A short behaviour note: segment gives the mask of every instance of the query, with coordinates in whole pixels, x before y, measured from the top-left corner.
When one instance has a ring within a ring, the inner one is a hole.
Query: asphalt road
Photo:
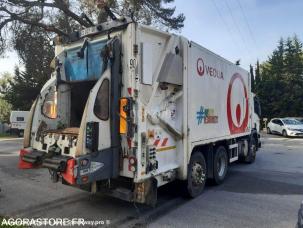
[[[295,139],[283,138],[279,136],[265,135],[262,140],[264,145],[258,154],[256,162],[252,165],[238,164],[231,165],[225,182],[219,186],[208,185],[202,195],[196,199],[190,200],[180,197],[177,184],[172,184],[159,190],[159,202],[157,208],[151,208],[126,202],[101,195],[95,195],[73,188],[65,186],[59,183],[54,184],[50,181],[47,170],[17,170],[18,156],[18,150],[22,145],[22,140],[0,141],[0,186],[2,190],[0,194],[0,216],[35,218],[83,218],[87,220],[100,220],[109,222],[112,227],[235,227],[295,227],[299,205],[303,198],[303,139]]]

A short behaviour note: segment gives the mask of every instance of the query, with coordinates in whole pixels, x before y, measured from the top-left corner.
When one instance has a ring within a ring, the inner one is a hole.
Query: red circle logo
[[[197,61],[197,71],[199,76],[203,76],[205,71],[204,62],[202,58],[199,58]]]
[[[231,134],[244,133],[246,129],[248,124],[249,110],[249,105],[248,101],[249,101],[246,87],[244,81],[242,77],[239,73],[235,73],[232,77],[229,85],[227,97],[227,115],[228,123],[230,131]],[[242,114],[241,105],[239,104],[236,105],[236,109],[232,111],[231,102],[231,94],[233,85],[236,80],[240,80],[244,90],[246,108],[245,109],[245,115],[243,120],[241,124],[241,118]],[[237,123],[235,125],[232,115],[234,111],[236,115],[236,119]]]

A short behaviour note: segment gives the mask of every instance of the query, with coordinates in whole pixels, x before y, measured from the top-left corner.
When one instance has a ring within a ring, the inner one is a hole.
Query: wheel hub
[[[192,181],[195,186],[203,184],[205,180],[205,175],[206,177],[205,171],[202,166],[202,165],[197,162],[192,166],[192,173],[191,178],[192,176]]]

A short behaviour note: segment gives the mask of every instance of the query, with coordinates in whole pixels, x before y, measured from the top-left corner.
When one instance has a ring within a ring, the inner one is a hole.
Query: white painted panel
[[[249,75],[247,71],[231,63],[217,55],[194,43],[193,42],[189,49],[188,72],[188,120],[190,131],[190,143],[199,141],[222,138],[231,136],[236,137],[245,134],[249,134],[251,126],[251,112],[249,103],[250,95]]]
[[[142,43],[142,82],[143,84],[152,85],[153,81],[153,45],[149,43]]]

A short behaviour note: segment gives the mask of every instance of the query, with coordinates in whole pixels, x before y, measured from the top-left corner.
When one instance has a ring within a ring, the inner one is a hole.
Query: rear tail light
[[[62,172],[61,174],[65,181],[72,185],[75,185],[76,183],[77,171],[76,160],[72,159],[69,159],[67,162],[67,164],[65,172]]]
[[[23,156],[33,151],[29,150],[30,149],[22,149],[20,150],[19,161],[18,168],[21,169],[30,169],[35,168],[34,164],[27,162],[23,161]]]
[[[121,98],[120,101],[120,128],[119,130],[120,134],[126,134],[127,132],[127,113],[125,109],[126,106],[127,108],[128,103],[128,99],[126,98]]]
[[[129,157],[129,161],[128,170],[134,172],[136,171],[136,167],[137,161],[135,157]]]
[[[87,176],[83,176],[82,175],[81,180],[83,183],[87,183],[89,179],[89,177]]]

